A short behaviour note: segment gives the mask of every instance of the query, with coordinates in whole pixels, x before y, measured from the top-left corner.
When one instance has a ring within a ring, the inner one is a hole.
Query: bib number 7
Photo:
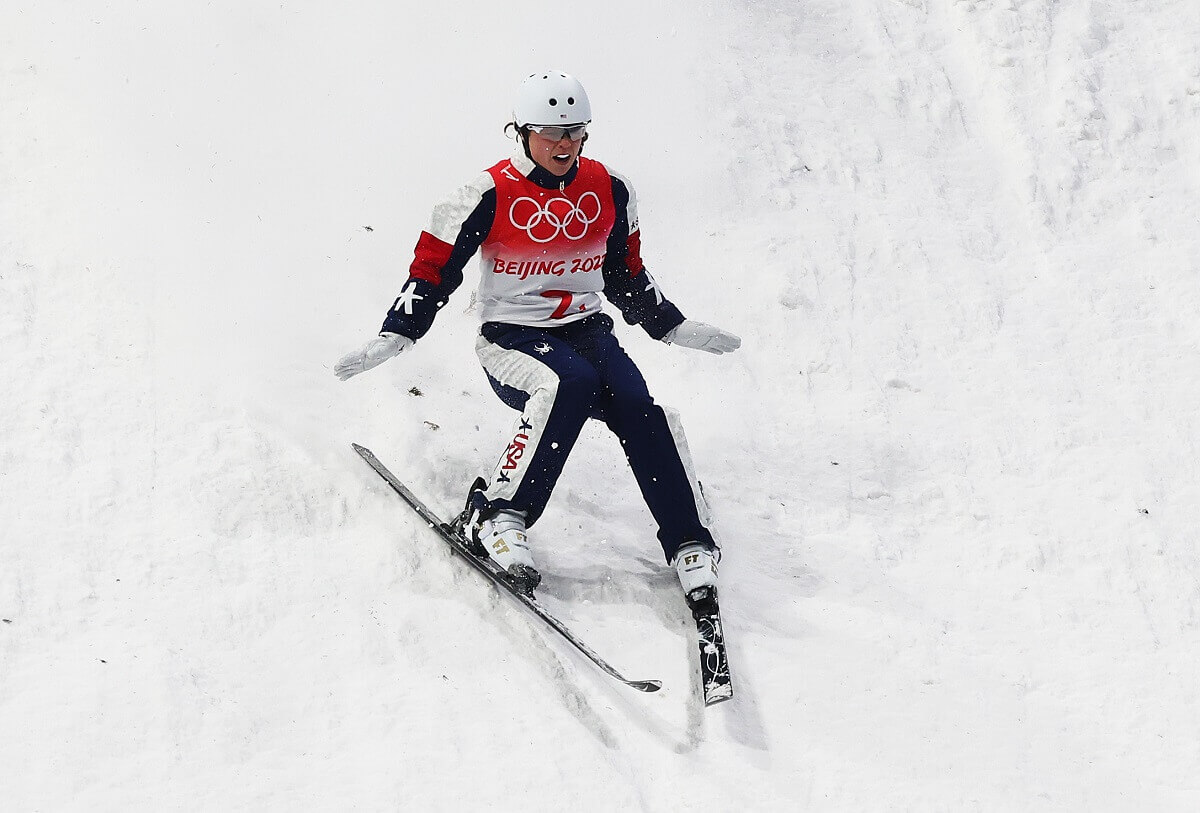
[[[560,300],[558,305],[550,317],[552,319],[562,319],[568,312],[573,300],[573,296],[571,292],[559,290],[548,290],[541,293],[541,296],[552,299],[556,298]]]

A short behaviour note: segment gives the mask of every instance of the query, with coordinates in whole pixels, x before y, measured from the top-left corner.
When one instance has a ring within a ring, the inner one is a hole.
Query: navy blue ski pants
[[[579,321],[551,329],[498,323],[484,323],[476,349],[493,389],[506,404],[521,412],[511,441],[497,465],[486,492],[476,499],[482,509],[517,509],[525,512],[528,526],[540,517],[586,419],[601,419],[618,438],[644,498],[659,527],[658,538],[669,563],[680,546],[691,541],[714,547],[706,506],[695,475],[677,415],[655,403],[638,368],[620,346],[612,332],[613,322],[607,314],[596,314]]]

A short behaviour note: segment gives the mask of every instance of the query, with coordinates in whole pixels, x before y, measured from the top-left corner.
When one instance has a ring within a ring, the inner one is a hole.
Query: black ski
[[[370,450],[357,444],[352,444],[353,448],[424,521],[458,554],[477,571],[536,615],[604,672],[624,684],[642,692],[656,692],[662,687],[659,680],[630,680],[625,678],[584,643],[532,596],[519,591],[491,560],[478,557],[470,552],[467,541],[458,528],[441,520],[383,465]]]
[[[710,706],[732,698],[733,692],[731,677],[715,588],[704,587],[693,590],[687,599],[697,626],[701,679],[705,705]]]
[[[719,613],[697,619],[701,673],[705,705],[710,706],[732,698],[733,694],[730,671]]]

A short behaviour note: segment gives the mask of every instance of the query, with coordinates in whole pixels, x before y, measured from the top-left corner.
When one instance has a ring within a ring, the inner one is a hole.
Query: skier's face
[[[583,140],[572,140],[566,133],[557,141],[530,130],[528,136],[528,143],[530,154],[536,164],[547,170],[557,177],[565,176],[577,160],[582,150]]]

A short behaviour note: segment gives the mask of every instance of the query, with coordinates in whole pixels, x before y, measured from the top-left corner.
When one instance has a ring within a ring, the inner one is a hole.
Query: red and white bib
[[[615,220],[612,181],[607,169],[600,163],[581,156],[576,177],[567,186],[548,190],[530,181],[509,158],[487,170],[495,184],[497,198],[494,222],[481,247],[481,276],[477,303],[481,320],[540,326],[549,326],[577,320],[599,311],[604,283],[602,271],[608,239]]]

